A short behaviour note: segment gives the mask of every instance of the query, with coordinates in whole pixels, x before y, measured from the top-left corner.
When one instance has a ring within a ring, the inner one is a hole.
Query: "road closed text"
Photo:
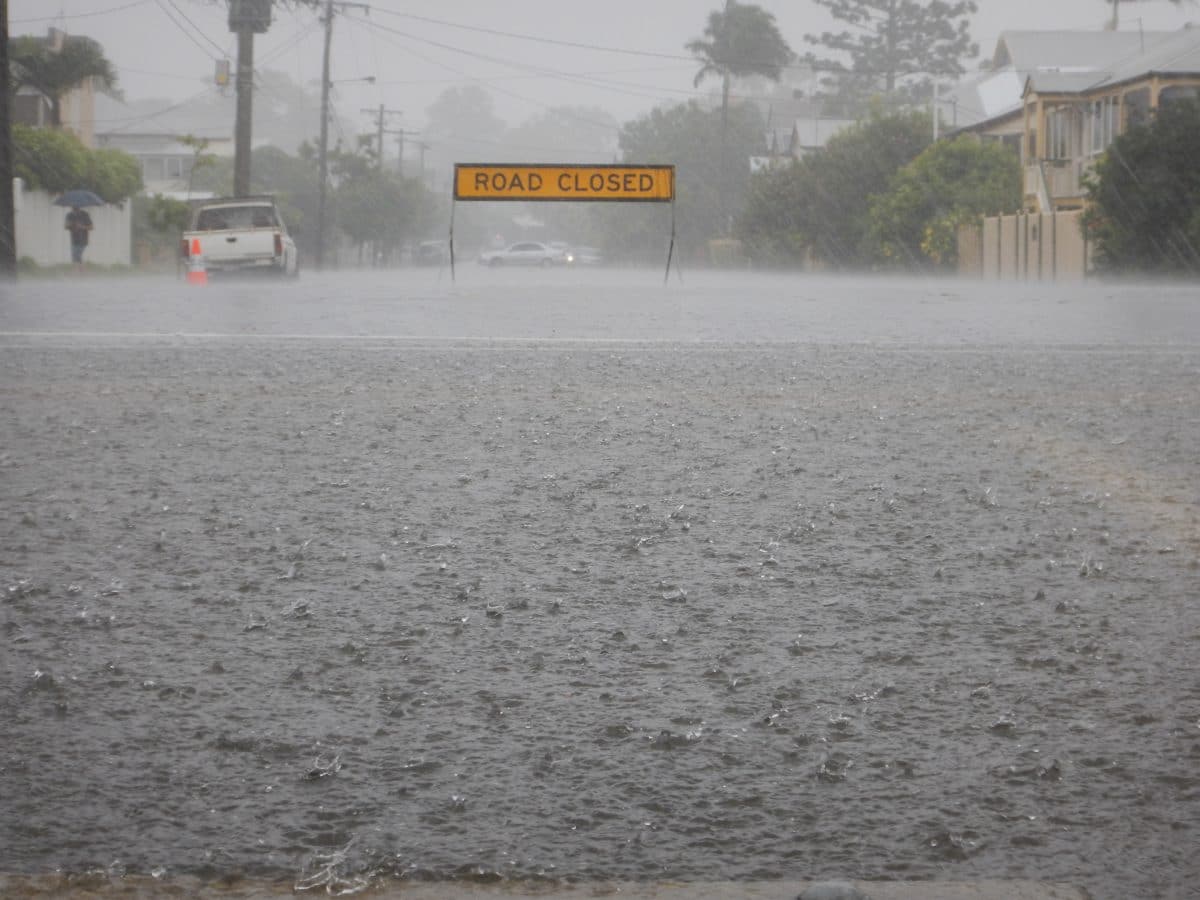
[[[592,201],[599,200],[664,202],[673,200],[674,186],[674,166],[577,166],[457,164],[455,168],[455,200],[559,200]]]

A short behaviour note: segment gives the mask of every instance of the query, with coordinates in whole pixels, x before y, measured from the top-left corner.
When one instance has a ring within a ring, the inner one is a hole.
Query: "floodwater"
[[[120,872],[223,879],[245,876],[339,890],[385,880],[1041,879],[1082,885],[1098,898],[1196,896],[1200,810],[1200,486],[1200,293],[1195,286],[1048,285],[726,274],[639,272],[494,272],[466,267],[456,284],[432,271],[307,275],[296,284],[73,280],[5,286],[0,303],[0,872]]]

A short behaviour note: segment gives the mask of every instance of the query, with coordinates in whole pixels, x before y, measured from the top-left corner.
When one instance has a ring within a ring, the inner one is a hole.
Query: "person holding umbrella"
[[[89,233],[93,228],[93,223],[89,214],[80,207],[72,207],[65,220],[65,229],[70,232],[71,240],[71,258],[77,268],[81,268],[84,251],[88,245]]]
[[[56,205],[72,207],[65,217],[64,228],[70,233],[71,247],[71,258],[77,269],[82,268],[83,255],[89,242],[89,234],[93,228],[92,219],[83,207],[104,205],[104,201],[91,191],[73,190],[65,193],[55,201]]]

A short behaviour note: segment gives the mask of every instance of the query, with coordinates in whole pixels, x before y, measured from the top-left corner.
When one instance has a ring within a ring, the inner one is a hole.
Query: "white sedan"
[[[482,252],[478,260],[480,264],[494,267],[506,265],[548,266],[564,264],[568,261],[566,254],[561,250],[542,243],[526,241],[513,244],[503,249]]]

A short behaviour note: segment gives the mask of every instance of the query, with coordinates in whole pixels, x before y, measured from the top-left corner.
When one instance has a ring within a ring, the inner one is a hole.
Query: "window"
[[[1090,154],[1095,155],[1101,153],[1110,145],[1116,134],[1117,128],[1118,103],[1116,97],[1106,97],[1092,102],[1089,112]]]
[[[170,157],[165,160],[166,176],[169,178],[181,178],[183,175],[183,169],[182,160],[178,157]]]
[[[1125,122],[1126,130],[1148,123],[1150,115],[1150,92],[1148,87],[1129,92],[1124,96]]]
[[[1193,100],[1200,96],[1200,88],[1193,86],[1178,85],[1164,88],[1160,93],[1159,98],[1159,107],[1175,102],[1186,100]]]
[[[1074,130],[1073,126],[1075,117],[1074,110],[1068,107],[1059,107],[1050,111],[1047,117],[1047,137],[1046,158],[1053,160],[1064,160],[1072,158],[1075,154]]]
[[[248,229],[262,227],[276,227],[277,221],[270,206],[223,206],[202,209],[197,216],[196,225],[197,230]]]
[[[164,177],[164,159],[157,157],[143,158],[142,164],[143,172],[143,180],[148,182],[155,181],[161,181]]]

